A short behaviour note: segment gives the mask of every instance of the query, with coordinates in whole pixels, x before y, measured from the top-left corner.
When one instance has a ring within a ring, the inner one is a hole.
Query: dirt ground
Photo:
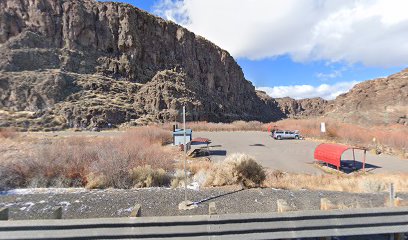
[[[276,169],[283,171],[297,173],[322,173],[322,170],[317,167],[313,164],[314,160],[314,150],[321,142],[305,140],[275,140],[266,132],[193,132],[193,138],[200,137],[208,138],[212,141],[211,145],[222,145],[218,147],[211,148],[212,152],[211,159],[217,161],[224,159],[228,155],[232,153],[245,153],[252,156],[265,167]],[[408,161],[395,156],[387,155],[377,155],[367,152],[366,166],[366,170],[375,173],[408,173]],[[357,166],[361,166],[363,159],[363,151],[356,149]],[[347,150],[342,156],[342,160],[349,161],[353,159],[351,150]]]

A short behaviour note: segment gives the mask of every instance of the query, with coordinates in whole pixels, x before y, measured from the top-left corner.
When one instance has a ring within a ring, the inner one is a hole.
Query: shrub
[[[162,145],[166,144],[171,143],[172,139],[172,137],[171,132],[162,128],[160,128],[156,126],[142,126],[144,127],[140,127],[132,128],[126,131],[121,137],[122,139],[127,141],[128,142],[136,143],[139,141],[144,141],[150,144],[156,143]]]
[[[25,177],[23,172],[19,171],[19,169],[14,167],[11,163],[1,163],[0,166],[0,191],[6,190],[26,185],[25,181]]]
[[[362,192],[371,193],[386,191],[387,189],[387,184],[382,181],[379,179],[360,179],[359,184],[359,188],[360,188]]]
[[[104,175],[102,174],[96,174],[91,172],[88,176],[87,174],[87,184],[84,186],[88,189],[102,189],[106,187],[107,185],[106,179]]]
[[[245,185],[243,186],[252,187],[256,187],[261,185],[266,178],[266,175],[264,170],[262,166],[253,159],[247,156],[241,156],[246,159],[244,159],[239,162],[238,163],[235,167],[235,171],[237,172],[238,177],[238,181],[243,183]]]
[[[205,185],[219,186],[237,184],[241,183],[248,187],[260,186],[266,178],[265,172],[262,166],[257,163],[253,158],[245,154],[234,153],[230,155],[223,161],[219,163],[215,164],[213,168],[209,174]]]
[[[171,181],[171,186],[172,188],[183,187],[185,186],[185,174],[183,170],[181,169],[176,169],[176,170]]]
[[[141,186],[152,186],[169,185],[170,181],[167,177],[166,171],[171,171],[173,167],[173,153],[163,146],[168,139],[169,132],[156,130],[152,127],[143,127],[126,132],[120,136],[112,138],[70,137],[43,142],[37,145],[32,155],[20,160],[10,161],[0,161],[0,189],[20,187],[74,187],[101,188],[109,187],[120,188],[130,188],[136,185]],[[138,168],[148,172],[145,177],[136,174]]]
[[[138,188],[145,187],[166,186],[170,185],[171,178],[167,172],[163,169],[153,169],[150,165],[147,165],[143,166],[139,166],[133,169],[132,168],[131,174],[133,181],[133,186]]]

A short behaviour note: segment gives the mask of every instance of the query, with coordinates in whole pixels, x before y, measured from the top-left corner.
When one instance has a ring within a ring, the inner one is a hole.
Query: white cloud
[[[348,91],[356,84],[359,82],[353,81],[351,82],[340,82],[332,85],[324,84],[316,87],[309,85],[299,85],[287,86],[265,87],[257,87],[257,90],[265,91],[268,95],[274,98],[290,97],[296,99],[310,98],[317,97],[321,97],[324,99],[330,100],[335,98],[339,95]]]
[[[203,36],[229,51],[235,57],[245,57],[251,59],[261,59],[288,54],[296,61],[300,62],[313,60],[342,61],[350,63],[360,62],[369,66],[398,66],[405,65],[408,61],[408,15],[406,11],[408,7],[408,1],[402,0],[260,0],[160,0],[156,6],[156,13],[165,18],[178,22],[192,31]]]
[[[344,72],[348,70],[348,67],[344,66],[338,69],[332,69],[331,72],[326,73],[320,72],[319,72],[315,74],[317,78],[323,81],[340,77],[342,77],[343,73]]]

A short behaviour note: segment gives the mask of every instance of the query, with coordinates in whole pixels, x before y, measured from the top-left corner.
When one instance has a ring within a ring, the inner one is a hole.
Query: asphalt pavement
[[[270,133],[255,131],[240,132],[193,132],[193,138],[200,137],[208,138],[212,141],[211,145],[222,145],[218,147],[211,148],[213,155],[209,157],[214,161],[224,160],[226,156],[233,153],[245,153],[252,156],[265,167],[276,169],[283,171],[297,173],[323,173],[321,169],[314,164],[314,149],[323,142],[307,140],[276,140],[271,137]],[[408,173],[408,160],[385,154],[377,155],[367,152],[366,166],[366,170],[375,173]],[[357,164],[361,164],[363,160],[363,151],[355,149]],[[351,150],[347,150],[342,156],[342,160],[349,160],[353,159]]]

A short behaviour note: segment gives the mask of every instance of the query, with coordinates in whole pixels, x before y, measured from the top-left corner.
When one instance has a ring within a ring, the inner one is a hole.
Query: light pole
[[[186,170],[187,164],[187,146],[186,131],[186,127],[185,106],[183,106],[183,121],[184,141],[184,186],[184,201],[182,201],[179,205],[179,210],[189,210],[194,208],[197,207],[194,203],[188,200],[187,199],[187,168]]]
[[[187,148],[186,131],[186,123],[185,110],[185,106],[183,106],[183,121],[184,139],[184,176],[185,194],[185,202],[187,202],[187,172],[186,168],[187,162]]]

